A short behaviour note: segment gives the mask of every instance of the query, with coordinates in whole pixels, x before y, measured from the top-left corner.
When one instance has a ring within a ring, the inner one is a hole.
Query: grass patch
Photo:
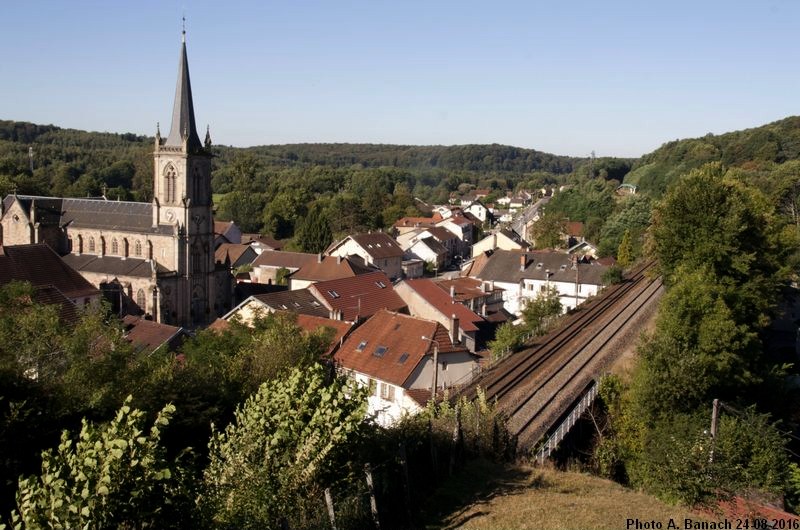
[[[655,498],[623,487],[616,483],[581,473],[559,471],[522,465],[505,465],[482,461],[471,464],[443,484],[431,498],[424,515],[427,529],[453,530],[457,528],[481,530],[530,529],[568,530],[573,529],[618,529],[626,527],[626,520],[630,518],[642,521],[660,521],[665,529],[670,519],[681,529],[685,518],[707,520],[706,516],[685,507],[667,505]]]

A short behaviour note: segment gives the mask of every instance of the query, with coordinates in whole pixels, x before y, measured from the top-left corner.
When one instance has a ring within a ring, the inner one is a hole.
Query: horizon
[[[197,2],[185,9],[177,2],[118,5],[92,1],[77,7],[48,0],[1,6],[0,11],[10,23],[0,38],[8,57],[0,66],[0,74],[9,81],[0,87],[0,115],[7,119],[88,131],[153,136],[156,122],[169,129],[183,12],[186,16],[187,46],[198,129],[210,123],[212,139],[218,145],[241,147],[296,144],[357,144],[421,146],[506,145],[562,156],[637,158],[675,140],[754,128],[796,115],[795,103],[800,74],[789,67],[798,53],[791,21],[800,15],[800,5],[778,0],[770,4],[709,2],[701,7],[683,1],[660,7],[620,1],[609,5],[537,6],[507,2],[490,8],[461,3],[333,6],[313,2],[302,6],[240,2],[223,10],[211,2]],[[30,39],[45,33],[48,39]]]

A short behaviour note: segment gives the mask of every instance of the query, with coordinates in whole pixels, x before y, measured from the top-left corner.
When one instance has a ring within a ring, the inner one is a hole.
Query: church
[[[0,215],[0,244],[7,245],[46,243],[63,257],[64,261],[102,291],[119,313],[142,314],[159,322],[193,328],[205,325],[230,309],[232,304],[233,279],[227,267],[215,264],[211,179],[211,141],[208,131],[203,143],[198,136],[194,113],[184,30],[182,39],[171,127],[166,139],[157,130],[154,146],[153,198],[152,203],[117,201],[100,198],[57,198],[11,194],[3,200]]]

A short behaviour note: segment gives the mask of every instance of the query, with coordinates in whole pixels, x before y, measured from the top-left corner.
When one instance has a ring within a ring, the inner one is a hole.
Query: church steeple
[[[182,42],[179,63],[178,76],[173,111],[171,128],[164,146],[183,148],[185,142],[187,152],[196,152],[202,150],[202,145],[196,129],[191,88],[184,30],[182,34]]]

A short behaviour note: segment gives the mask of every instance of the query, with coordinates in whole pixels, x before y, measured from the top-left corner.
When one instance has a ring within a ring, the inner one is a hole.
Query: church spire
[[[202,150],[202,144],[196,130],[191,89],[184,29],[182,33],[182,41],[179,62],[178,76],[173,111],[171,128],[164,146],[177,147],[183,147],[185,140],[187,151],[192,152]]]

